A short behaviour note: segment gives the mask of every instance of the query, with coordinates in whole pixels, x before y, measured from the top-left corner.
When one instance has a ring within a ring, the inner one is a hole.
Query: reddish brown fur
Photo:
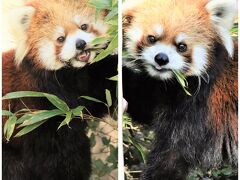
[[[237,135],[238,131],[237,122],[238,120],[236,112],[238,111],[236,104],[238,102],[233,102],[232,99],[237,99],[238,95],[238,82],[237,72],[238,64],[237,66],[238,47],[236,42],[235,45],[235,53],[234,60],[230,59],[228,60],[231,61],[231,65],[229,69],[225,69],[225,72],[219,77],[218,77],[217,81],[212,90],[209,101],[209,104],[211,104],[209,111],[209,118],[213,120],[215,120],[210,122],[211,126],[219,133],[224,133],[225,127],[229,127],[235,142],[237,142]],[[223,107],[220,105],[224,104],[225,106]]]
[[[95,28],[91,26],[89,32],[91,32],[98,36],[100,35],[99,29],[98,31],[96,28]]]
[[[2,70],[2,83],[3,81],[2,95],[4,95],[11,92],[28,90],[31,91],[38,91],[36,84],[36,80],[32,79],[31,75],[17,67],[16,66],[14,62],[14,57],[15,51],[11,50],[2,54],[2,64],[4,68]],[[6,110],[10,109],[16,111],[25,108],[25,104],[27,104],[29,109],[36,109],[34,108],[38,105],[32,102],[34,101],[26,98],[24,100],[24,104],[22,103],[23,101],[21,100],[10,100],[12,101],[3,100],[2,109]],[[3,117],[3,125],[7,119]]]

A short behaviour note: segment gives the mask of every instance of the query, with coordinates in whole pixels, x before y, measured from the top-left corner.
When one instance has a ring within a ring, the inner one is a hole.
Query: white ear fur
[[[229,57],[233,57],[234,51],[234,47],[232,39],[228,31],[229,30],[230,30],[233,24],[235,16],[237,13],[237,9],[238,5],[237,0],[209,0],[208,5],[207,3],[206,7],[211,16],[211,19],[215,25],[218,32],[228,53],[231,56]]]
[[[35,10],[33,7],[29,6],[22,6],[24,7],[19,7],[10,11],[8,15],[10,30],[17,48],[16,49],[16,53],[15,58],[17,65],[21,63],[22,60],[25,56],[28,51],[28,48],[26,43],[27,37],[27,31],[30,25],[32,18],[32,17],[34,14]]]
[[[123,5],[122,10],[123,8],[123,16],[128,15],[128,14],[130,11],[134,11],[135,7],[139,4],[143,2],[145,0],[128,0],[124,2]]]
[[[214,24],[220,26],[229,30],[232,27],[234,19],[237,13],[237,9],[238,5],[237,0],[209,0],[209,1],[206,6],[207,9],[210,14],[212,20]]]
[[[26,32],[31,22],[32,17],[35,11],[35,9],[33,7],[29,6],[24,6],[11,10],[8,16],[9,20],[9,22],[10,26],[13,32],[13,34],[20,32],[18,31]]]

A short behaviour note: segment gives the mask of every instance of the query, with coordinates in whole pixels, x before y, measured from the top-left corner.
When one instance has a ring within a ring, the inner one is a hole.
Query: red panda
[[[116,84],[107,79],[117,74],[117,56],[111,56],[104,59],[98,63],[90,64],[96,56],[96,49],[105,48],[106,44],[96,45],[92,45],[91,41],[97,37],[104,36],[109,28],[104,21],[106,13],[101,11],[97,18],[95,8],[89,6],[87,0],[81,0],[77,1],[73,0],[68,1],[64,0],[37,0],[29,2],[23,7],[17,8],[9,15],[9,19],[16,41],[16,49],[3,53],[2,57],[3,73],[3,96],[9,92],[22,91],[36,91],[54,94],[66,102],[71,109],[80,105],[86,106],[93,115],[101,116],[107,113],[107,109],[102,105],[80,99],[83,95],[91,96],[101,100],[105,99],[105,89],[108,89],[114,93],[116,88]],[[2,149],[3,153],[3,179],[8,180],[13,180],[48,179],[55,180],[64,179],[75,180],[79,179],[86,180],[90,178],[91,170],[90,142],[86,134],[86,121],[72,120],[70,125],[71,129],[67,127],[63,127],[57,131],[58,124],[64,119],[61,117],[55,117],[48,121],[32,132],[19,138],[12,138],[8,143],[4,140]],[[54,108],[47,100],[40,98],[24,98],[20,100],[3,101],[3,109],[8,110],[14,113],[26,106],[30,109],[45,110]],[[5,119],[2,120],[4,125]]]
[[[180,1],[172,0],[167,1],[161,0],[127,0],[123,9],[124,46],[130,57],[123,60],[123,94],[128,103],[128,111],[134,120],[153,123],[156,135],[155,140],[148,158],[148,162],[142,176],[142,180],[165,179],[185,180],[191,168],[198,167],[205,169],[215,168],[227,163],[237,166],[237,112],[238,108],[237,50],[228,31],[232,26],[238,3],[234,0],[184,0]],[[191,96],[186,95],[174,75],[174,71],[183,74],[186,78]]]

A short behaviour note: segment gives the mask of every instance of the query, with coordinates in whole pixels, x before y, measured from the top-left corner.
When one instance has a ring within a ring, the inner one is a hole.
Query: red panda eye
[[[88,29],[88,25],[86,24],[82,24],[84,25],[81,25],[80,29],[81,27],[81,30],[86,31]]]
[[[177,46],[178,51],[182,53],[186,52],[187,50],[187,45],[183,43],[179,43]]]
[[[147,38],[148,43],[153,44],[156,42],[156,38],[154,36],[150,35],[148,35]]]
[[[57,40],[59,43],[63,43],[65,41],[65,37],[63,36],[61,36],[57,38]]]

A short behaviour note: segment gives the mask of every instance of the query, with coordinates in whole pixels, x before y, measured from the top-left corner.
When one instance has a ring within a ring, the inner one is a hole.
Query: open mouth
[[[76,56],[76,60],[83,62],[88,62],[90,58],[91,52],[89,50],[85,50],[83,51]]]
[[[171,71],[171,69],[158,66],[156,66],[152,65],[152,68],[157,71],[161,73],[167,72]]]

